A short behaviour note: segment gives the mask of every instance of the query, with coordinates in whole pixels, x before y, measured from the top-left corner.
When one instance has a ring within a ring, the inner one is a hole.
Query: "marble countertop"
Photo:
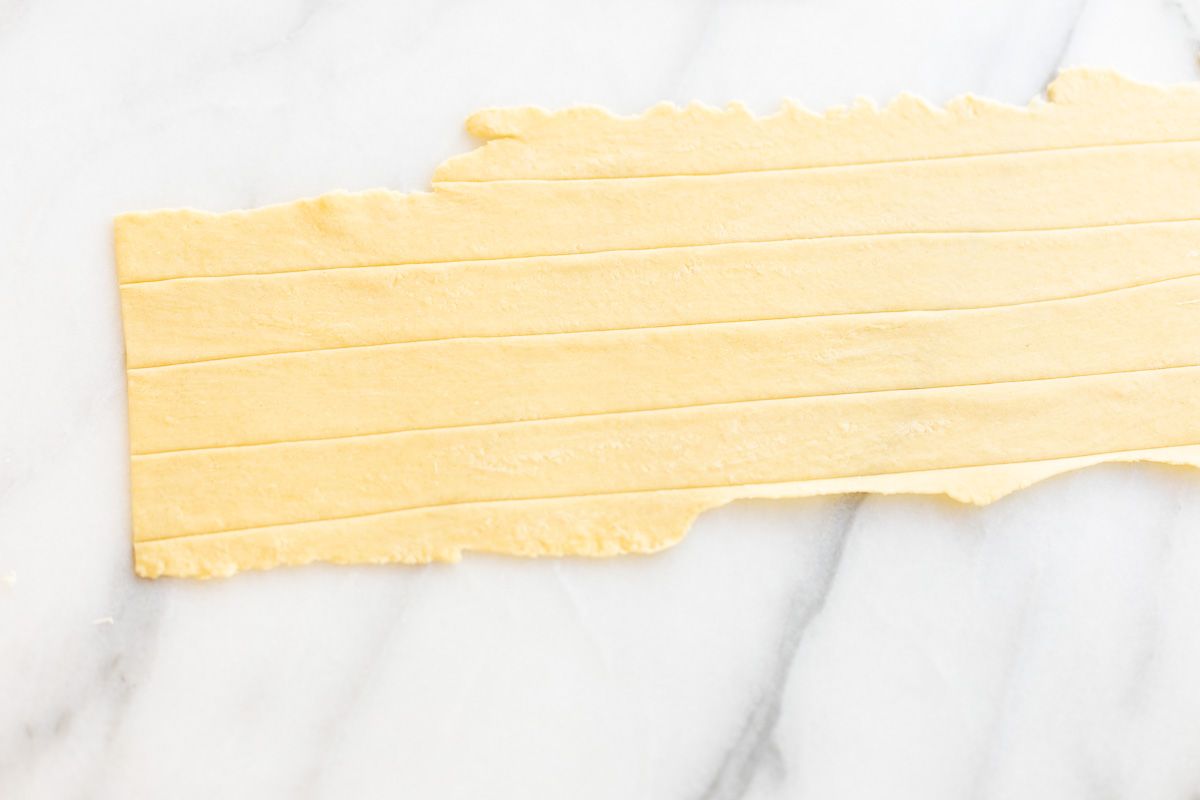
[[[0,4],[0,546],[0,794],[4,798],[922,798],[1196,798],[1200,792],[1200,473],[1157,466],[1103,466],[1052,480],[981,510],[934,499],[863,497],[737,504],[703,516],[684,543],[661,555],[602,561],[480,558],[428,568],[299,568],[208,582],[137,580],[131,570],[122,350],[110,239],[114,213],[180,204],[221,211],[343,189],[423,189],[439,160],[470,147],[461,120],[479,106],[591,102],[634,113],[660,100],[742,101],[764,113],[788,95],[815,109],[912,89],[940,103],[964,91],[1025,103],[1065,64],[1109,65],[1144,80],[1196,80],[1200,1],[1126,0],[703,2],[648,0],[597,3],[284,0],[166,3],[21,0]]]

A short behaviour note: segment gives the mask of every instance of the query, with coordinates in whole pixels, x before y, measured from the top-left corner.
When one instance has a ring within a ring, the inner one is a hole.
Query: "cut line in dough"
[[[486,144],[439,167],[431,193],[344,193],[224,215],[174,210],[121,216],[115,234],[128,364],[135,567],[140,575],[204,577],[307,561],[425,563],[475,551],[522,555],[604,555],[658,550],[678,540],[699,512],[735,499],[855,492],[932,493],[981,504],[1055,474],[1108,460],[1200,465],[1200,86],[1148,87],[1099,70],[1071,70],[1026,109],[965,97],[939,110],[906,96],[879,110],[866,103],[816,116],[793,106],[759,119],[740,108],[664,107],[627,119],[593,108],[491,110],[467,124]]]

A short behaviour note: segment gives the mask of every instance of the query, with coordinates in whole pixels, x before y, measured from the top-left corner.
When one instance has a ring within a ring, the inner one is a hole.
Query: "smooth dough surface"
[[[1107,72],[1072,69],[1026,109],[965,97],[939,110],[906,96],[879,110],[866,103],[817,115],[792,106],[760,119],[739,108],[657,107],[639,117],[621,119],[596,108],[486,110],[467,124],[488,143],[439,167],[431,193],[344,193],[246,212],[166,211],[123,215],[115,224],[128,364],[135,565],[139,574],[203,577],[309,561],[422,563],[479,551],[521,555],[602,555],[659,550],[680,539],[699,512],[734,499],[854,492],[934,493],[981,504],[1058,473],[1109,460],[1200,465],[1200,86],[1142,86]]]

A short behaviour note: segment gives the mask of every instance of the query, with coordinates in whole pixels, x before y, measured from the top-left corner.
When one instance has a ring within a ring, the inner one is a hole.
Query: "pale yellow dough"
[[[340,194],[247,212],[166,211],[121,216],[115,226],[129,372],[135,566],[141,575],[207,576],[308,561],[413,563],[456,559],[466,550],[522,555],[652,552],[678,540],[699,512],[734,499],[852,492],[937,493],[980,504],[1057,473],[1108,460],[1200,465],[1200,86],[1141,86],[1107,72],[1075,70],[1058,77],[1044,101],[1020,109],[967,97],[939,110],[907,96],[878,111],[867,103],[817,116],[792,106],[766,119],[734,109],[657,107],[639,118],[619,118],[597,109],[485,111],[468,123],[488,143],[439,167],[431,194]]]

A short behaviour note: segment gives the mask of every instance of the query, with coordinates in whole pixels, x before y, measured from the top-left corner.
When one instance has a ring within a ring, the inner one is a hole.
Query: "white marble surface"
[[[940,102],[967,90],[1021,103],[1039,92],[1061,64],[1101,64],[1152,80],[1195,80],[1200,5],[1159,0],[627,2],[174,2],[15,0],[0,3],[0,699],[0,798],[922,798],[1196,798],[1200,792],[1200,475],[1161,467],[1105,466],[1051,481],[980,511],[930,499],[880,498],[745,503],[705,515],[683,545],[656,557],[528,562],[481,557],[434,568],[308,568],[244,575],[226,582],[138,581],[131,575],[122,356],[110,245],[110,216],[123,210],[188,205],[218,210],[281,201],[338,188],[423,188],[436,162],[469,146],[460,121],[480,105],[589,101],[634,113],[658,100],[744,101],[761,112],[792,95],[815,108],[914,89]]]

